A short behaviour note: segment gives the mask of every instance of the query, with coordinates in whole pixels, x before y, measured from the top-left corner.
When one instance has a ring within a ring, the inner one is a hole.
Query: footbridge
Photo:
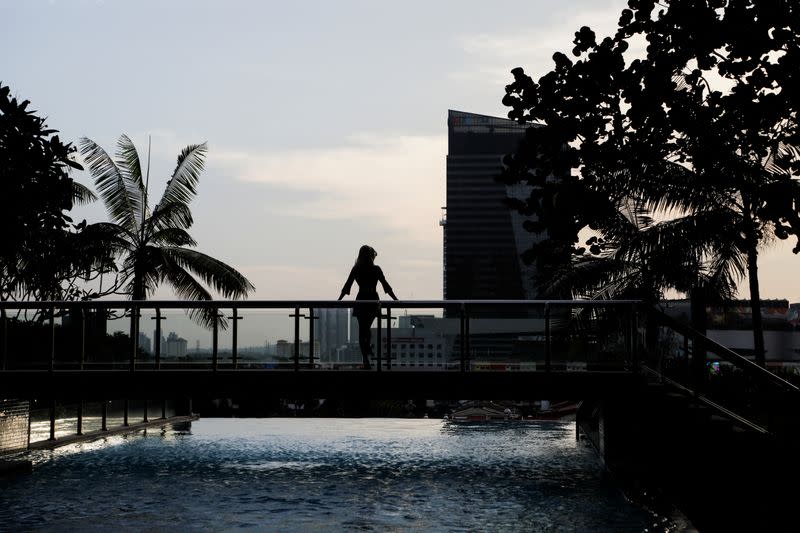
[[[374,302],[381,310],[372,332],[371,370],[363,370],[356,338],[358,326],[348,318],[353,302],[323,301],[178,302],[174,301],[3,304],[1,389],[8,395],[42,398],[127,396],[158,398],[168,394],[196,397],[490,398],[604,397],[627,394],[642,381],[638,371],[637,302],[547,301],[410,301]],[[614,334],[602,336],[596,326],[570,332],[570,320],[583,313],[586,324],[598,311],[615,316]]]
[[[118,405],[122,423],[191,414],[191,399],[338,398],[375,399],[580,399],[575,432],[594,446],[606,467],[623,483],[663,495],[683,510],[701,531],[796,531],[790,493],[781,488],[800,474],[792,457],[800,439],[800,392],[795,384],[712,340],[699,331],[637,301],[480,301],[374,301],[380,312],[372,330],[371,370],[364,370],[356,338],[358,325],[348,318],[353,302],[323,301],[136,301],[0,303],[0,398],[17,398],[48,414],[50,439],[57,437],[57,417],[71,404],[80,434],[87,404],[98,403],[98,431],[108,430],[112,407]]]

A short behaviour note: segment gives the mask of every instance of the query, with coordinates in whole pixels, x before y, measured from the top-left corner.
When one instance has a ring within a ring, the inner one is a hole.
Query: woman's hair
[[[354,266],[359,269],[374,264],[374,260],[378,253],[371,247],[367,245],[363,245],[360,249],[356,260]]]

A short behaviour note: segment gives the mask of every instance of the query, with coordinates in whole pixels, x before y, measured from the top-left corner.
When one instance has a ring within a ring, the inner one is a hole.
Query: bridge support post
[[[155,363],[156,369],[160,369],[161,359],[161,321],[165,319],[161,314],[161,310],[158,306],[155,309],[155,315],[157,316],[150,318],[156,321],[155,328],[154,350],[155,352]]]
[[[387,328],[386,333],[386,364],[387,370],[391,370],[392,353],[391,340],[391,331],[392,325],[391,308],[387,306],[386,313]]]
[[[123,426],[129,426],[129,405],[130,401],[127,399],[124,400],[123,415]]]
[[[544,312],[545,310],[545,371],[550,373],[551,369],[551,339],[550,316],[551,310],[549,302],[546,302]]]
[[[147,422],[149,421],[148,416],[148,399],[145,398],[144,402],[143,403],[144,406],[143,411],[143,422]]]
[[[162,399],[161,402],[161,418],[164,419],[166,418],[166,399]]]
[[[55,432],[56,410],[56,403],[55,399],[50,401],[49,418],[49,440],[55,440]]]
[[[314,369],[314,355],[315,335],[314,320],[318,317],[315,317],[313,308],[309,308],[308,313],[309,313],[307,318],[309,321],[309,369]]]
[[[238,309],[234,307],[232,310],[232,316],[228,318],[232,319],[232,365],[235,370],[238,365],[238,320],[243,318],[238,316]]]
[[[464,324],[465,332],[464,341],[466,358],[465,361],[465,368],[469,369],[468,368],[468,364],[471,360],[471,349],[470,326],[470,315],[469,310],[467,305],[465,305],[464,310]]]
[[[83,418],[84,402],[82,398],[78,403],[77,414],[77,422],[76,435],[83,435]]]
[[[460,327],[460,334],[459,338],[460,342],[460,372],[465,372],[466,368],[466,326],[465,328],[466,322],[465,317],[466,319],[465,307],[463,302],[459,311]]]
[[[108,400],[103,400],[101,410],[101,431],[108,431],[107,425],[108,405]]]
[[[382,372],[382,313],[380,303],[378,304],[377,323],[377,335],[376,356],[377,360],[376,362],[377,372]]]
[[[80,318],[80,335],[81,341],[80,348],[80,369],[83,370],[84,368],[86,353],[86,320],[87,308],[80,308],[78,311]]]
[[[299,321],[301,316],[299,307],[295,307],[293,316],[294,318],[294,370],[299,372],[300,345],[300,323]]]
[[[140,315],[139,309],[136,305],[131,308],[131,316],[130,314],[131,322],[130,328],[131,338],[131,350],[129,366],[129,371],[135,371],[135,367],[138,350],[139,319]]]
[[[218,369],[218,332],[219,328],[218,324],[219,320],[219,312],[217,308],[213,308],[214,318],[213,316],[212,333],[212,369],[215,373]]]
[[[55,365],[55,319],[55,308],[54,306],[49,309],[50,336],[51,345],[50,348],[50,371],[54,371]]]

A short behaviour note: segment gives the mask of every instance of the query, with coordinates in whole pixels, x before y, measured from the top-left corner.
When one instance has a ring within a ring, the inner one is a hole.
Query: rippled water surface
[[[454,425],[435,420],[383,419],[204,419],[192,424],[191,431],[156,430],[35,454],[34,473],[0,481],[0,529],[12,531],[372,531],[611,532],[644,531],[657,523],[664,529],[663,519],[631,504],[604,476],[594,453],[574,436],[574,423],[515,423]]]

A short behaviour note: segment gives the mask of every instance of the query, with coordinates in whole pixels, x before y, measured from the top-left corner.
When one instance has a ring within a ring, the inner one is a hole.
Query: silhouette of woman
[[[378,300],[377,283],[380,282],[385,293],[395,300],[398,300],[392,289],[386,280],[380,267],[373,263],[377,253],[371,246],[363,245],[359,251],[358,256],[346,282],[342,289],[338,300],[349,294],[354,280],[358,283],[359,289],[355,300]],[[378,314],[379,310],[378,305],[373,303],[364,303],[354,305],[353,314],[358,320],[359,328],[359,345],[365,369],[370,369],[369,357],[372,353],[371,342],[371,324]]]

